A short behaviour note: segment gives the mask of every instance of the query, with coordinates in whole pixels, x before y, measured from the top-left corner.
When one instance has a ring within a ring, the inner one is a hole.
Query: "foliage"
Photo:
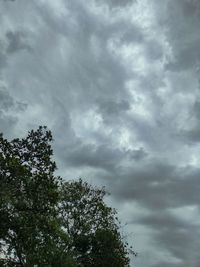
[[[76,254],[82,266],[93,267],[91,266],[100,267],[102,266],[107,267],[116,267],[129,266],[129,260],[127,256],[127,249],[122,240],[118,228],[118,223],[115,210],[106,206],[103,199],[106,193],[104,189],[99,189],[93,188],[87,183],[81,180],[77,181],[64,183],[62,187],[61,210],[60,214],[62,214],[63,224],[70,238],[72,252]]]
[[[22,139],[15,139],[9,142],[1,134],[0,139],[0,246],[0,266],[13,266],[30,267],[28,266],[49,267],[63,266],[70,267],[122,267],[129,266],[128,249],[127,244],[123,242],[122,238],[119,231],[119,226],[115,211],[104,203],[105,189],[94,188],[81,180],[70,182],[65,182],[59,177],[55,176],[56,165],[52,158],[53,152],[50,144],[52,141],[52,134],[44,127],[39,127],[38,130],[29,132],[27,137]]]

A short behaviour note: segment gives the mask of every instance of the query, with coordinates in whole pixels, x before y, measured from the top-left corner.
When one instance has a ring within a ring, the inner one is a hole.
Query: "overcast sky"
[[[118,211],[123,224],[127,223],[123,230],[132,246],[140,254],[133,262],[133,267],[200,267],[200,259],[200,131],[200,0],[194,0],[43,0],[0,0],[0,131],[8,138],[24,136],[28,130],[35,129],[40,125],[47,125],[54,135],[54,150],[59,172],[65,179],[84,178],[94,185],[104,185],[111,194],[109,201]]]

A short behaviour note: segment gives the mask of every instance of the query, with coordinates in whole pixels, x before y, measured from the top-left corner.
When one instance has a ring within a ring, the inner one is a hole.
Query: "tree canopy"
[[[116,216],[116,211],[105,204],[104,197],[106,193],[104,188],[96,188],[81,180],[67,182],[55,175],[56,165],[52,158],[53,152],[51,147],[52,137],[51,131],[46,128],[40,126],[36,131],[31,130],[25,138],[9,141],[0,134],[0,253],[0,266],[43,267],[126,267],[130,266],[128,254],[129,248],[126,242],[124,242],[119,230],[119,222]]]

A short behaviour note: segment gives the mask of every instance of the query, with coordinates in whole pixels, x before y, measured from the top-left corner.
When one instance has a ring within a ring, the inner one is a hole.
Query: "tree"
[[[53,175],[56,168],[55,162],[51,158],[53,152],[50,145],[52,138],[51,132],[46,130],[46,127],[41,127],[36,131],[31,131],[26,138],[21,139],[15,139],[9,142],[1,136],[0,139],[0,182],[1,186],[0,205],[0,211],[1,223],[0,227],[1,253],[5,256],[3,261],[6,266],[48,266],[58,258],[58,253],[67,252],[67,236],[61,230],[57,207],[59,200],[59,186],[60,178]]]
[[[71,251],[76,254],[80,263],[84,266],[91,267],[116,267],[129,266],[128,250],[127,246],[123,243],[122,238],[119,232],[119,225],[115,210],[107,206],[104,201],[105,192],[104,188],[100,189],[94,188],[80,179],[79,181],[69,182],[64,183],[61,190],[60,214],[62,214],[63,224],[71,241]]]
[[[0,246],[0,266],[13,266],[30,267],[28,266],[49,267],[63,266],[70,267],[124,267],[129,266],[128,249],[127,244],[123,242],[122,238],[119,231],[119,226],[115,210],[107,206],[103,200],[106,193],[104,189],[94,188],[81,180],[78,181],[66,182],[59,177],[55,176],[56,165],[52,158],[53,152],[51,147],[52,135],[50,131],[45,127],[40,127],[35,131],[31,130],[26,138],[19,139],[15,139],[10,142],[1,135],[0,140]]]

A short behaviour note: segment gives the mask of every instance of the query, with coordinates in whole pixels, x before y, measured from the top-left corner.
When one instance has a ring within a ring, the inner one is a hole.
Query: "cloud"
[[[134,4],[132,3],[136,1],[132,0],[134,1],[128,0],[121,1],[119,0],[110,0],[106,1],[104,0],[100,0],[102,1],[97,1],[98,5],[99,3],[99,2],[103,4],[105,4],[109,6],[111,8],[115,8],[119,7],[117,8],[121,7],[119,8],[126,7],[128,5]]]
[[[188,264],[192,264],[192,266],[196,266],[196,260],[200,258],[195,248],[199,246],[199,240],[194,241],[195,239],[194,234],[192,233],[195,228],[195,232],[199,232],[199,225],[195,225],[195,222],[191,221],[187,221],[178,217],[175,213],[173,215],[170,211],[166,212],[159,211],[159,213],[155,211],[152,215],[142,219],[141,220],[142,223],[147,225],[155,230],[156,234],[155,233],[155,238],[157,245],[168,249],[175,260],[175,266],[187,266]],[[190,211],[194,210],[193,207],[189,207]],[[185,211],[189,208],[185,207]],[[184,209],[181,211],[184,212]],[[181,244],[185,244],[184,246]]]
[[[112,196],[110,200],[112,204],[123,211],[122,220],[128,218],[130,230],[139,229],[135,239],[131,240],[136,250],[138,244],[141,260],[135,261],[135,267],[176,266],[185,266],[198,267],[199,257],[196,249],[199,245],[198,236],[198,225],[187,219],[188,215],[198,222],[199,210],[199,96],[199,0],[189,1],[168,0],[163,2],[143,0],[139,1],[62,1],[0,1],[1,24],[0,43],[0,117],[1,130],[8,137],[24,136],[27,131],[40,125],[47,125],[53,132],[55,158],[59,167],[58,172],[65,178],[85,177],[94,184],[106,185]]]
[[[198,35],[196,34],[198,30],[198,26],[200,22],[199,17],[199,10],[200,10],[198,1],[191,1],[185,0],[181,2],[177,0],[175,1],[166,1],[167,5],[165,7],[165,13],[159,12],[159,7],[157,10],[157,15],[160,20],[165,26],[166,37],[171,47],[173,55],[172,59],[168,62],[166,66],[169,70],[178,71],[188,70],[196,67],[199,63],[199,45],[200,40]],[[176,27],[173,26],[176,25]]]
[[[11,134],[14,129],[14,126],[17,124],[18,118],[21,112],[24,112],[26,108],[26,104],[22,102],[16,100],[8,93],[7,88],[3,85],[1,85],[0,88],[0,126],[1,124],[0,131],[2,132],[6,135],[10,137],[13,135]]]
[[[8,40],[7,53],[12,53],[22,49],[30,49],[30,48],[27,43],[23,40],[24,36],[24,33],[22,32],[17,31],[17,32],[8,31],[6,34],[7,40]]]
[[[118,177],[118,187],[114,187],[117,189],[116,195],[117,197],[121,196],[123,200],[124,199],[134,199],[149,208],[155,209],[159,209],[183,206],[187,204],[190,205],[198,203],[199,199],[198,195],[196,191],[195,187],[198,183],[199,170],[194,171],[193,169],[189,171],[189,166],[181,169],[169,164],[160,162],[160,163],[153,162],[153,164],[148,162],[147,164],[142,164],[138,167],[134,166],[132,169],[129,167],[128,171],[124,170],[123,173],[124,180]],[[127,186],[125,187],[121,187],[125,179]],[[190,192],[194,192],[194,194],[190,194]],[[186,191],[188,193],[186,196]]]

